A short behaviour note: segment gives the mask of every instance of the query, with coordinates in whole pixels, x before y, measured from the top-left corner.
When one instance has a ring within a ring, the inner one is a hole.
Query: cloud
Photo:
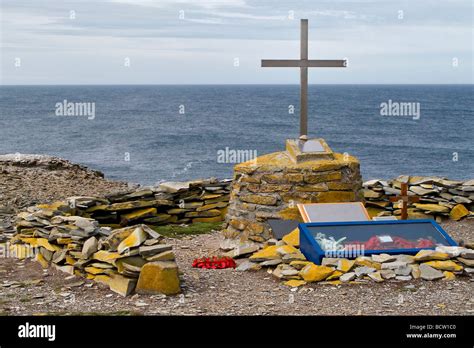
[[[297,74],[290,69],[272,70],[262,73],[259,69],[259,58],[294,58],[298,56],[299,42],[299,18],[308,18],[310,27],[310,55],[313,59],[349,57],[351,64],[350,73],[328,73],[323,69],[317,69],[318,82],[329,81],[352,83],[400,81],[401,76],[408,76],[417,83],[472,81],[472,18],[470,1],[457,0],[444,3],[437,0],[357,1],[317,1],[221,0],[209,1],[187,0],[72,0],[68,1],[52,0],[41,2],[34,0],[1,0],[1,23],[2,35],[0,39],[4,61],[1,66],[4,83],[27,83],[33,79],[35,83],[71,83],[75,81],[95,83],[199,83],[246,83],[297,82]],[[449,63],[453,57],[458,57],[461,64],[455,75]],[[11,63],[15,57],[23,57],[24,69],[16,69]],[[124,71],[122,64],[124,55],[132,58],[132,68]],[[240,57],[241,67],[236,70],[232,63],[235,57]],[[68,18],[71,10],[75,11],[76,19]],[[294,11],[295,20],[288,18],[289,11]],[[397,18],[400,10],[405,14],[403,19]],[[184,11],[184,18],[180,18],[180,11]],[[335,76],[345,76],[340,81]]]
[[[242,0],[109,0],[109,2],[113,3],[155,8],[165,8],[176,5],[181,7],[186,6],[190,6],[207,9],[211,9],[231,7],[247,7],[246,1]]]

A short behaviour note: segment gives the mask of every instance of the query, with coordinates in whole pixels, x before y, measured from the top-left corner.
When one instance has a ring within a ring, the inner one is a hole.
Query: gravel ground
[[[78,277],[73,277],[51,268],[43,271],[38,263],[28,260],[0,259],[0,274],[3,281],[26,283],[0,289],[0,313],[7,315],[100,313],[104,314],[187,315],[472,315],[474,311],[474,282],[466,276],[450,282],[444,281],[431,282],[420,280],[406,282],[390,281],[381,284],[370,282],[363,284],[325,285],[316,283],[293,289],[281,285],[279,281],[264,270],[253,272],[239,272],[232,269],[220,270],[204,270],[191,268],[192,260],[197,257],[215,254],[221,237],[219,233],[167,240],[173,244],[178,264],[182,273],[182,294],[177,296],[145,295],[135,295],[123,298],[101,285]],[[460,223],[448,223],[443,226],[456,238],[466,238],[474,232],[474,221],[465,221]]]

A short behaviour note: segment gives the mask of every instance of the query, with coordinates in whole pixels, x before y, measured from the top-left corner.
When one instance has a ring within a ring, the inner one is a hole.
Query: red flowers
[[[213,269],[235,268],[236,267],[236,263],[235,262],[232,258],[228,257],[217,258],[215,255],[214,257],[210,258],[206,258],[196,259],[194,260],[192,265],[194,268]]]
[[[372,250],[395,249],[404,249],[423,248],[427,248],[434,247],[434,243],[428,239],[421,238],[416,241],[410,241],[406,239],[396,236],[392,237],[393,242],[387,243],[382,243],[378,236],[373,236],[365,242],[357,241],[352,241],[345,244],[348,245],[363,245],[366,250]]]

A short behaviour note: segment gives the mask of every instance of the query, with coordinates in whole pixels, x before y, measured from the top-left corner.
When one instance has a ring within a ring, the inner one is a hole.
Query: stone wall
[[[376,179],[367,181],[363,184],[364,190],[365,204],[370,216],[401,216],[401,204],[397,202],[390,202],[390,198],[401,193],[401,184],[406,183],[408,187],[408,195],[414,196],[418,196],[420,200],[418,203],[409,204],[408,209],[408,219],[435,219],[438,221],[448,218],[455,220],[459,220],[465,217],[474,217],[474,180],[463,181],[451,180],[439,177],[432,177],[412,176],[402,175],[395,179],[391,180],[386,180]]]
[[[270,218],[289,219],[300,219],[296,203],[316,203],[361,201],[363,197],[359,162],[355,157],[335,153],[333,161],[329,159],[305,162],[297,164],[293,162],[286,152],[278,152],[259,157],[255,160],[242,163],[235,166],[229,207],[226,219],[227,224],[223,234],[228,238],[239,238],[262,242],[272,237],[266,220]]]
[[[107,196],[103,198],[93,197],[71,197],[67,199],[69,205],[76,209],[75,214],[81,216],[97,220],[104,226],[109,226],[115,228],[132,224],[143,223],[150,225],[179,224],[185,224],[199,222],[215,222],[224,221],[229,199],[230,187],[230,180],[207,179],[188,182],[172,182],[164,183],[155,188],[144,188]]]

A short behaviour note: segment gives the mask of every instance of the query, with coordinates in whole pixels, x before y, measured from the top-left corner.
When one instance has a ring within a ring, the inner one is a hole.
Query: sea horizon
[[[273,84],[127,85],[3,85],[0,97],[0,153],[30,153],[57,156],[102,171],[108,178],[147,185],[162,181],[181,181],[208,177],[231,178],[234,164],[230,161],[218,162],[218,154],[228,149],[232,151],[250,151],[257,156],[285,149],[285,139],[299,137],[299,86],[290,84]],[[474,152],[472,148],[473,118],[472,84],[415,85],[411,84],[316,84],[309,86],[309,137],[323,137],[335,152],[352,154],[360,160],[363,179],[390,179],[399,175],[433,175],[463,180],[471,178],[474,172]],[[55,105],[64,102],[93,102],[96,114],[92,120],[85,116],[71,117],[55,115]],[[380,105],[393,102],[418,103],[420,115],[383,116]]]

